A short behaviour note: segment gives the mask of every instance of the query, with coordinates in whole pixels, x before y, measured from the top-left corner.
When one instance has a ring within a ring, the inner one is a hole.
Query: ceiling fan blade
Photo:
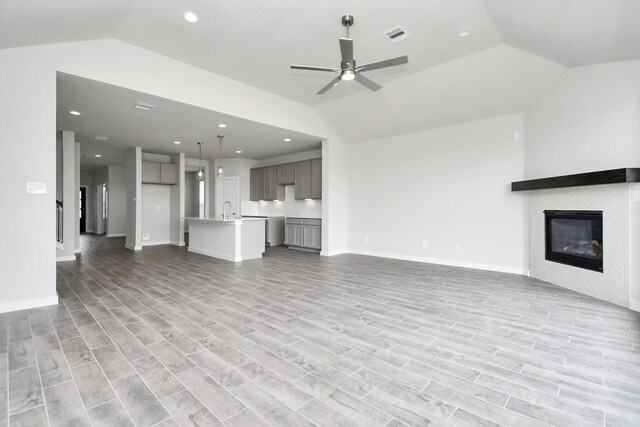
[[[361,71],[361,72],[374,70],[389,67],[395,66],[408,63],[408,56],[404,55],[406,56],[402,56],[386,60],[371,63],[362,65],[357,67],[355,71]]]
[[[307,70],[315,71],[332,72],[339,72],[342,70],[338,69],[325,67],[310,66],[302,65],[291,65],[290,69]]]
[[[364,76],[358,73],[356,73],[355,80],[357,81],[368,88],[373,91],[377,91],[383,87],[381,86]]]
[[[339,39],[343,65],[344,64],[353,64],[353,40],[346,38],[341,38]]]
[[[325,93],[330,89],[337,85],[341,80],[341,78],[342,77],[338,76],[317,92],[316,95],[321,95]]]

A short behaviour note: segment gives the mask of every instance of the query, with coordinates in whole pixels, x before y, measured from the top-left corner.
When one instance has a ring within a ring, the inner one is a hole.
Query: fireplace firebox
[[[545,210],[545,238],[546,244],[545,259],[551,261],[600,272],[603,272],[603,216],[602,211],[569,211]]]

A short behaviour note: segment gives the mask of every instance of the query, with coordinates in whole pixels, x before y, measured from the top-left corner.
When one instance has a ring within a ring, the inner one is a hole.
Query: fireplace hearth
[[[602,211],[571,211],[545,210],[545,259],[551,261],[599,272],[603,272],[603,218]]]

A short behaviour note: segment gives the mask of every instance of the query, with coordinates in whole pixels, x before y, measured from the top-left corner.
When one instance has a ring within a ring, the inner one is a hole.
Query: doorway
[[[83,186],[79,190],[79,223],[80,233],[86,233],[87,217],[87,188]]]
[[[223,206],[227,201],[231,205],[226,212],[233,217],[240,216],[241,213],[240,208],[240,186],[239,177],[235,176],[230,177],[217,177],[216,180],[215,205],[215,215],[219,218],[223,216]]]

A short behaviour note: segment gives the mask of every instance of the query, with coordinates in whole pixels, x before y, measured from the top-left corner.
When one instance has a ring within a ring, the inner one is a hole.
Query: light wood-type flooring
[[[632,311],[522,276],[352,255],[326,257],[279,248],[269,249],[263,259],[236,263],[215,260],[172,246],[145,247],[141,253],[125,249],[123,240],[83,235],[83,252],[78,261],[58,264],[57,284],[61,305],[0,315],[0,425],[23,426],[196,426],[415,426],[438,425],[469,426],[640,426],[640,316]]]

